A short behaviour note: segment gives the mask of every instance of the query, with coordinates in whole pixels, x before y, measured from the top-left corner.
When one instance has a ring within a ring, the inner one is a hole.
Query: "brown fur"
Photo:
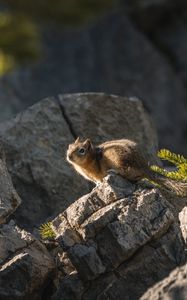
[[[96,148],[90,140],[88,139],[82,142],[78,138],[74,143],[69,146],[67,153],[67,160],[73,165],[77,172],[81,174],[85,178],[95,182],[100,181],[105,177],[110,170],[112,170],[126,178],[130,180],[135,181],[140,179],[144,177],[143,168],[149,168],[144,158],[140,156],[138,147],[136,143],[132,141],[126,139],[110,141],[103,143],[98,146],[102,153],[102,157],[99,161],[97,158]],[[83,155],[79,154],[79,149],[85,148],[85,154]]]

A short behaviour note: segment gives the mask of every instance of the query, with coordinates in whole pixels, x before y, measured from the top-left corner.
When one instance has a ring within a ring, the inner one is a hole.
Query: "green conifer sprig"
[[[56,235],[52,227],[52,222],[48,222],[43,224],[42,224],[39,229],[40,237],[41,235],[42,239],[47,239],[54,238]]]
[[[174,165],[179,166],[183,165],[183,164],[187,166],[187,159],[183,157],[185,156],[183,156],[178,154],[176,154],[166,149],[163,149],[159,150],[157,154],[158,156],[159,157],[164,160],[167,160],[174,164]]]
[[[166,160],[172,163],[176,168],[176,170],[174,171],[167,171],[166,169],[156,166],[155,165],[151,166],[151,169],[169,178],[179,181],[187,182],[187,160],[184,156],[177,154],[173,153],[166,149],[161,149],[157,154],[159,158],[163,159],[161,160]]]

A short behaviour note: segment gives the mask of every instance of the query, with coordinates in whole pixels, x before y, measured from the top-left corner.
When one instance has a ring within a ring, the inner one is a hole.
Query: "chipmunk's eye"
[[[81,148],[77,151],[82,155],[86,154],[85,153],[85,148]]]

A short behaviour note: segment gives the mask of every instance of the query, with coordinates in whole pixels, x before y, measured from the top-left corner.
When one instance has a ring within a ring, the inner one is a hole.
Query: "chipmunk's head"
[[[92,143],[90,139],[86,139],[85,141],[81,142],[79,136],[74,143],[69,145],[67,152],[67,158],[68,162],[82,166],[85,164],[87,164],[93,155],[93,150],[94,148]]]

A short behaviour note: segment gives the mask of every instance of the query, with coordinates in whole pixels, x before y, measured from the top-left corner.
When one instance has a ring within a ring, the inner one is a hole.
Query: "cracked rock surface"
[[[66,161],[66,150],[69,143],[73,142],[76,136],[85,137],[90,137],[97,143],[110,139],[125,138],[131,138],[138,142],[149,155],[151,160],[157,148],[157,136],[152,122],[144,109],[140,100],[102,94],[87,93],[83,94],[62,95],[58,98],[48,98],[32,106],[25,111],[17,115],[15,119],[0,124],[0,141],[5,153],[7,162],[8,169],[12,177],[15,188],[22,199],[22,203],[15,213],[15,218],[19,225],[27,229],[32,230],[40,224],[46,222],[47,218],[54,216],[68,207],[75,199],[88,192],[89,183],[83,179],[72,169]]]
[[[0,228],[0,299],[14,300],[21,299],[40,299],[46,285],[52,275],[55,268],[54,262],[45,247],[29,233],[18,228],[13,221],[12,221],[7,224],[2,225]]]
[[[20,204],[21,200],[16,191],[11,180],[11,177],[7,169],[3,153],[2,154],[2,159],[0,159],[0,300],[24,300],[29,299],[36,300],[41,299],[45,289],[54,276],[55,266],[53,259],[48,252],[44,245],[43,245],[33,236],[24,230],[21,230],[12,219],[10,222],[10,217]]]
[[[185,262],[185,246],[179,225],[173,214],[165,197],[156,188],[143,188],[139,185],[135,186],[119,176],[115,175],[110,175],[105,178],[103,183],[88,194],[80,198],[70,206],[52,222],[56,237],[62,248],[68,256],[75,269],[66,275],[61,281],[59,287],[53,297],[52,300],[65,299],[81,299],[85,300],[96,299],[113,299],[117,297],[120,299],[137,299],[151,286],[156,282],[168,275],[171,270]],[[108,196],[101,192],[104,187]]]
[[[187,264],[185,264],[181,267],[179,267],[169,274],[169,276],[148,290],[141,298],[141,300],[176,300],[174,299],[186,300],[187,298]]]
[[[14,187],[13,186],[12,181],[7,169],[5,159],[3,158],[1,159],[0,157],[0,224],[4,223],[9,216],[13,213],[20,204],[21,202],[21,200]]]

